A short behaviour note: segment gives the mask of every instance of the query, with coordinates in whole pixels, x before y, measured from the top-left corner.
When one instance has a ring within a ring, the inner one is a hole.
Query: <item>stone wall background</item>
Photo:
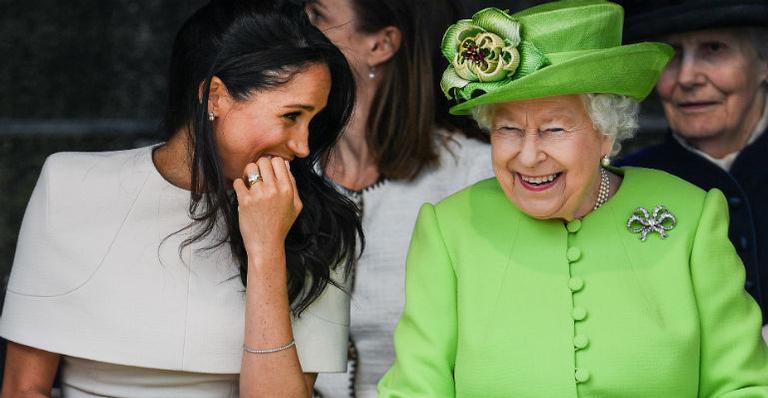
[[[53,0],[0,1],[0,91],[0,177],[0,185],[6,189],[0,200],[0,274],[5,276],[10,269],[18,231],[25,206],[45,157],[58,151],[91,151],[130,148],[152,142],[164,102],[165,76],[173,38],[181,23],[204,2],[200,0],[173,1],[163,0],[83,0],[72,2]]]

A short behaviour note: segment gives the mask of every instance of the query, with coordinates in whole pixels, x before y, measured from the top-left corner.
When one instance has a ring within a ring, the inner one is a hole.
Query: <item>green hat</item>
[[[672,48],[664,44],[648,42],[622,46],[623,9],[617,4],[599,0],[565,0],[541,5],[513,14],[494,8],[487,8],[478,12],[470,19],[461,20],[447,29],[442,42],[442,53],[450,61],[441,81],[441,87],[446,96],[458,103],[449,110],[453,114],[469,114],[472,108],[479,105],[570,94],[591,93],[611,93],[625,95],[640,101],[650,93],[660,73],[673,54]]]

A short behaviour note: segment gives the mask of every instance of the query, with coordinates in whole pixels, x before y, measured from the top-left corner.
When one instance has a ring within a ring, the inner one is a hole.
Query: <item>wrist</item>
[[[253,247],[246,248],[249,270],[254,269],[277,268],[284,269],[286,264],[285,247],[282,244],[278,245],[270,245]]]
[[[284,239],[265,237],[267,236],[262,236],[256,239],[244,239],[244,247],[248,257],[259,257],[276,253],[284,252],[284,246],[285,244]]]

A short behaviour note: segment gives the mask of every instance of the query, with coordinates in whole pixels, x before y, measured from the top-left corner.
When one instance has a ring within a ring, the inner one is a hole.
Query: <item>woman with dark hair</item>
[[[158,146],[111,153],[59,153],[48,158],[25,214],[0,327],[0,334],[9,341],[2,396],[49,396],[56,369],[61,361],[63,393],[67,397],[213,397],[256,396],[309,397],[317,372],[345,370],[349,301],[344,288],[361,230],[353,204],[317,174],[349,116],[354,98],[354,81],[345,58],[308,20],[296,5],[215,0],[197,11],[181,28],[174,45],[170,69],[169,98],[164,121],[168,141]]]
[[[422,203],[436,201],[478,180],[493,175],[487,145],[477,138],[485,137],[472,122],[448,115],[448,103],[438,84],[446,65],[438,48],[444,29],[462,14],[459,0],[310,0],[305,7],[310,18],[346,56],[355,74],[357,91],[354,111],[349,125],[329,159],[325,174],[363,210],[363,227],[366,237],[366,249],[355,268],[351,321],[350,366],[346,375],[323,374],[318,381],[317,390],[328,397],[346,396],[351,393],[361,397],[374,397],[377,382],[393,361],[392,332],[403,308],[405,256],[418,209]]]

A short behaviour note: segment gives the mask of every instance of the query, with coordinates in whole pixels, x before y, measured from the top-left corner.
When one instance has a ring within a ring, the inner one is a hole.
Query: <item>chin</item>
[[[711,124],[687,123],[689,124],[683,124],[683,128],[679,129],[672,128],[678,135],[686,139],[694,141],[699,140],[713,138],[717,137],[721,133],[721,129],[713,129]]]
[[[555,211],[549,208],[544,208],[537,206],[525,206],[515,203],[515,204],[522,212],[531,217],[541,220],[545,220],[549,219],[558,218],[558,216]]]

